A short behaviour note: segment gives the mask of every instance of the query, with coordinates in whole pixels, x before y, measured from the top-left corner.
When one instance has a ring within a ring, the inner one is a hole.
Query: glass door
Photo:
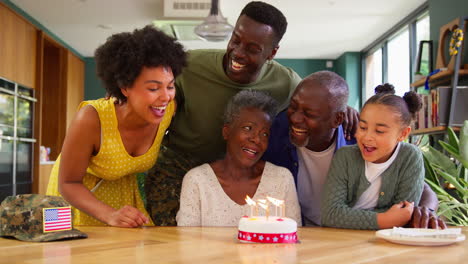
[[[34,105],[35,100],[34,97],[33,90],[29,88],[18,86],[17,109],[16,113],[17,117],[16,132],[17,130],[16,155],[16,194],[32,193],[33,157],[33,149],[35,140],[33,137],[33,127]]]
[[[34,95],[34,90],[0,78],[0,202],[7,196],[32,192],[33,166],[33,150],[35,141],[33,133],[34,102],[36,102]]]
[[[3,200],[5,197],[13,194],[13,176],[12,178],[13,172],[13,142],[15,141],[3,138],[0,138],[0,200]]]
[[[3,200],[7,196],[13,194],[13,181],[14,161],[13,157],[14,149],[14,135],[15,131],[14,126],[15,84],[4,80],[0,79],[0,200]]]
[[[0,79],[0,136],[9,137],[14,137],[14,120],[15,98],[15,84],[4,80]]]

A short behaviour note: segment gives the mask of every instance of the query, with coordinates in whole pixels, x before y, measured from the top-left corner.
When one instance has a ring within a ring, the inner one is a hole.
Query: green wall
[[[360,109],[361,103],[361,52],[346,52],[337,59],[333,60],[295,59],[275,59],[281,64],[291,68],[294,70],[303,78],[312,73],[323,70],[327,70],[334,71],[345,79],[349,86],[349,96],[348,105],[356,109]],[[326,66],[326,61],[333,61],[333,68],[327,68]]]
[[[468,16],[468,0],[429,0],[430,27],[430,36],[433,41],[434,45],[433,53],[434,51],[434,69],[437,57],[437,50],[439,42],[440,27],[455,19],[456,18],[464,16]],[[468,59],[468,41],[466,41],[467,37],[465,35],[464,46],[464,57],[463,62],[467,63]],[[448,61],[449,56],[447,50],[446,55]]]
[[[360,109],[361,103],[361,52],[346,52],[337,59],[335,63],[335,72],[344,78],[348,84],[349,88],[349,94],[348,105],[356,109]]]
[[[104,97],[106,92],[99,78],[97,77],[96,72],[96,65],[95,61],[93,57],[87,57],[84,59],[85,65],[85,84],[84,99],[87,100],[91,100],[100,98]]]
[[[88,57],[84,59],[85,63],[85,100],[90,100],[100,98],[105,95],[105,90],[102,84],[96,75],[96,64],[94,58]],[[329,70],[334,71],[334,68],[326,68],[326,61],[330,60],[299,59],[275,59],[283,65],[291,68],[295,71],[303,78],[314,72],[325,70]]]
[[[327,68],[326,65],[326,61],[331,61],[335,62],[333,60],[311,59],[274,59],[278,62],[283,65],[291,68],[295,71],[303,78],[311,74],[312,73],[323,70],[328,70],[332,71],[335,69],[331,68]]]

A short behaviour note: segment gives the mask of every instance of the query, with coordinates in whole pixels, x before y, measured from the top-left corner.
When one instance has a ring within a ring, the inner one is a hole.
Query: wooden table
[[[375,237],[375,231],[365,231],[323,228],[299,228],[300,244],[247,244],[239,243],[236,238],[237,232],[236,228],[159,227],[132,229],[105,227],[81,227],[80,230],[88,234],[90,238],[84,239],[41,243],[23,242],[11,239],[0,238],[0,263],[124,263],[128,264],[137,263],[291,263],[449,263],[468,263],[468,240],[447,246],[435,247],[428,247],[408,246],[390,243]],[[463,233],[468,236],[468,227],[463,227]]]

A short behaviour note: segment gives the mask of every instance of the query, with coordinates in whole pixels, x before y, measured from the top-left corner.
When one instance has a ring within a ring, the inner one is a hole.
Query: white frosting
[[[280,218],[275,216],[273,217],[268,217],[268,221],[265,216],[257,216],[255,217],[242,217],[239,222],[239,226],[238,227],[239,231],[254,233],[262,233],[266,234],[277,233],[292,233],[297,231],[297,222],[293,219],[282,217]]]

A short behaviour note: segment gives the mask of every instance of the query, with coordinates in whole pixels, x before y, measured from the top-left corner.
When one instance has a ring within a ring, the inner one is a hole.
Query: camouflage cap
[[[38,242],[78,238],[85,238],[88,236],[79,230],[73,229],[70,223],[70,230],[50,231],[44,232],[44,227],[45,217],[43,214],[43,209],[46,208],[69,207],[70,205],[61,197],[36,194],[21,194],[23,195],[10,196],[4,199],[0,206],[0,236],[7,236],[14,237],[20,240]]]

